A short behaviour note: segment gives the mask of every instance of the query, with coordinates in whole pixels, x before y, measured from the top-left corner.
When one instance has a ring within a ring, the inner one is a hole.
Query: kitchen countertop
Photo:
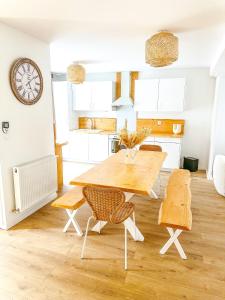
[[[151,137],[160,137],[164,138],[162,137],[169,138],[183,138],[184,134],[180,134],[166,133],[152,133],[148,135]]]
[[[92,133],[91,130],[81,129],[75,129],[71,131],[87,134],[96,134],[107,135],[111,135],[118,134],[118,132],[114,131],[110,131],[100,130],[99,132],[95,132],[94,129]],[[149,137],[172,138],[183,138],[184,134],[180,134],[166,133],[153,133],[149,134]]]

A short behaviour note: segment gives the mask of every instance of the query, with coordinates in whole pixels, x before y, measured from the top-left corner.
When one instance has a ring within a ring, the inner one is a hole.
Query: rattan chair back
[[[146,151],[153,151],[162,152],[162,148],[158,145],[150,145],[144,144],[140,146],[139,150]]]
[[[106,221],[110,222],[110,216],[115,209],[123,203],[125,202],[125,196],[123,192],[118,189],[114,188],[110,188],[90,187],[88,186],[83,188],[83,194],[86,200],[92,209],[93,213],[93,217],[94,216],[96,220]]]

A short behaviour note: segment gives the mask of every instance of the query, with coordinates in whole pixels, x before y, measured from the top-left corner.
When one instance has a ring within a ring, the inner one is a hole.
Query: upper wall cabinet
[[[136,111],[157,111],[158,94],[158,90],[159,80],[157,79],[150,79],[146,80],[135,80],[135,102],[134,107]]]
[[[170,78],[166,79],[157,79],[135,80],[135,110],[138,111],[161,112],[178,112],[183,111],[184,96],[185,78]]]
[[[77,85],[72,84],[72,88],[73,104],[73,109],[83,111],[90,110],[91,106],[91,102],[92,98],[91,96],[92,92],[91,89],[91,85],[87,82],[82,83],[84,84],[75,84]]]
[[[179,112],[183,111],[184,99],[185,78],[171,78],[169,79],[160,79],[159,86],[159,90],[158,111],[160,112]]]
[[[114,86],[114,82],[110,81],[95,81],[91,82],[86,82],[82,84],[78,85],[72,85],[73,97],[73,110],[88,111],[108,111],[112,110],[112,102],[114,99],[114,94],[115,90]]]

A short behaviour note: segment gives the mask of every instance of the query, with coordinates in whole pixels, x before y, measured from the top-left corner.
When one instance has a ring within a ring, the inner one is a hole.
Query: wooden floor
[[[72,230],[65,234],[61,232],[66,220],[65,211],[47,206],[8,231],[0,231],[0,300],[43,299],[56,300],[61,299],[65,300],[126,299],[153,299],[168,300],[173,299],[214,300],[225,299],[225,198],[217,195],[212,184],[199,175],[192,178],[192,194],[193,230],[182,235],[180,240],[188,257],[187,261],[181,260],[173,246],[165,256],[159,256],[159,249],[169,237],[165,229],[157,225],[157,220],[160,201],[136,196],[133,200],[136,206],[136,219],[138,225],[145,237],[145,242],[136,242],[129,238],[128,247],[129,251],[128,262],[129,271],[124,271],[123,266],[124,233],[122,225],[109,225],[103,230],[101,235],[91,232],[87,242],[86,255],[87,259],[81,261],[79,257],[83,238],[76,236]],[[78,219],[83,229],[90,212],[88,207],[84,206],[78,215]],[[164,185],[168,176],[163,175]]]

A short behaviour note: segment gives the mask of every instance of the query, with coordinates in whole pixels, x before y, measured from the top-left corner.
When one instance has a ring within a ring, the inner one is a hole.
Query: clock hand
[[[25,84],[27,85],[25,86],[30,85],[30,82],[35,78],[33,78]]]
[[[28,84],[31,90],[32,90],[30,83],[30,81]]]

